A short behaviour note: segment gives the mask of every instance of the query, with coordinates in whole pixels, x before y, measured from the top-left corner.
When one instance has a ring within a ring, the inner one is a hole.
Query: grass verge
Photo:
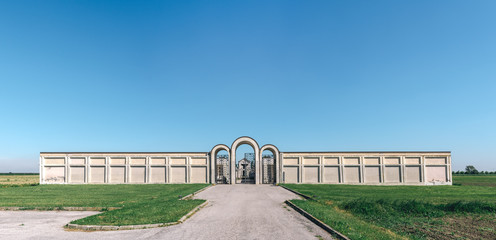
[[[287,187],[312,197],[315,200],[292,200],[293,203],[340,232],[352,239],[496,239],[496,187],[466,185],[456,186],[371,186],[283,184]]]
[[[0,207],[21,207],[26,209],[43,207],[56,209],[62,207],[117,207],[121,209],[109,211],[104,211],[100,214],[91,216],[71,222],[75,224],[94,225],[113,225],[117,226],[126,225],[135,225],[172,222],[176,221],[193,209],[204,202],[204,200],[178,200],[182,197],[195,192],[209,185],[206,184],[168,184],[132,185],[125,184],[121,185],[43,185],[0,188]]]

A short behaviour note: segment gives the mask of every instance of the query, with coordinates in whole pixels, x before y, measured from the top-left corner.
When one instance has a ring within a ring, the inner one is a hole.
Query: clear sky
[[[206,152],[220,142],[230,146],[238,136],[252,136],[262,145],[272,143],[282,151],[360,151],[443,150],[452,151],[453,170],[460,170],[470,164],[481,170],[496,171],[496,1],[244,1],[0,1],[0,172],[38,172],[39,151],[195,151]]]

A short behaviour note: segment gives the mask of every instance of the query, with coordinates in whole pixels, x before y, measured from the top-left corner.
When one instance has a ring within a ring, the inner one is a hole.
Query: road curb
[[[163,227],[179,224],[182,223],[208,204],[208,201],[205,202],[196,207],[185,215],[179,220],[175,222],[165,223],[152,224],[134,225],[113,226],[99,225],[87,225],[71,224],[67,224],[64,228],[86,231],[107,231],[130,230],[143,229]]]
[[[312,199],[313,201],[313,198],[304,194],[300,193],[296,191],[281,185],[278,185],[281,187],[300,196],[304,198],[305,199]]]
[[[119,209],[122,207],[0,207],[0,211],[100,211],[109,210],[107,211]]]
[[[335,230],[323,222],[316,218],[312,215],[300,208],[288,200],[284,202],[296,211],[311,221],[338,239],[346,240],[350,240],[350,239],[341,233]]]
[[[197,194],[213,186],[214,185],[211,185],[207,186],[191,194],[185,196],[179,199],[181,200],[185,200],[190,199],[196,195]]]

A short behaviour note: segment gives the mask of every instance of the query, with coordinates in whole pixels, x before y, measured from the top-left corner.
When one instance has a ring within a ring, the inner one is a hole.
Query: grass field
[[[39,175],[37,174],[21,174],[23,175],[15,174],[0,174],[0,185],[12,185],[35,184],[39,183]]]
[[[0,189],[0,207],[23,207],[27,209],[34,208],[39,208],[56,209],[60,207],[119,207],[120,209],[109,211],[105,211],[100,214],[77,220],[72,222],[78,224],[103,225],[127,225],[161,223],[173,222],[178,220],[194,208],[204,202],[204,200],[178,200],[182,197],[208,186],[207,184],[169,184],[125,185],[120,185],[3,185]],[[24,182],[20,180],[17,182]]]
[[[292,200],[292,202],[337,230],[353,239],[496,239],[496,189],[494,176],[456,176],[453,181],[458,184],[454,186],[376,186],[285,184],[283,185],[307,195],[312,196],[315,200]]]

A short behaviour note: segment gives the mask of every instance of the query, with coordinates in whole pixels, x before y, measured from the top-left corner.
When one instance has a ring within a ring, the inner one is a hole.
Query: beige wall
[[[277,183],[346,184],[396,185],[436,185],[451,184],[451,154],[447,152],[280,152],[277,156],[280,160],[276,161],[277,177]],[[213,169],[208,153],[40,153],[40,183],[45,184],[141,184],[154,183],[159,184],[170,183],[210,183]]]
[[[451,154],[448,152],[281,152],[281,177],[280,182],[291,183],[314,183],[337,184],[359,184],[382,185],[440,185],[451,184]]]
[[[168,183],[208,183],[210,175],[209,168],[209,158],[207,153],[42,153],[40,156],[40,183],[45,184],[123,184]]]

